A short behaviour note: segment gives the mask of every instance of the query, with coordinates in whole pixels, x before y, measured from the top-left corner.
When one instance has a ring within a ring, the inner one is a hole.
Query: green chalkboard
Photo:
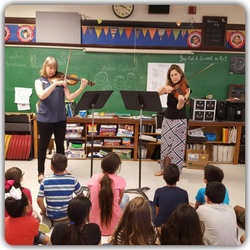
[[[72,49],[68,72],[70,74],[76,74],[79,78],[84,77],[94,82],[94,86],[87,86],[85,91],[100,90],[112,90],[114,91],[104,107],[102,111],[124,113],[139,114],[139,111],[131,111],[126,110],[120,94],[120,90],[124,90],[145,91],[147,87],[147,71],[148,63],[185,63],[185,73],[192,91],[192,97],[201,98],[209,94],[213,95],[215,99],[220,100],[226,99],[230,84],[245,84],[245,74],[234,74],[230,73],[230,59],[233,54],[220,54],[200,53],[179,55],[175,54],[162,55],[156,54],[138,54],[92,53],[77,49]],[[24,47],[5,47],[5,112],[18,112],[17,105],[15,102],[15,87],[19,87],[32,88],[33,90],[30,100],[31,112],[35,112],[36,108],[35,105],[38,99],[34,87],[34,82],[39,76],[39,71],[43,62],[47,56],[53,56],[58,60],[59,66],[59,71],[65,72],[69,53],[69,49],[63,48],[46,48]],[[79,87],[79,83],[74,86],[69,87],[72,92]],[[75,101],[79,101],[80,95]],[[205,70],[209,65],[213,65]]]

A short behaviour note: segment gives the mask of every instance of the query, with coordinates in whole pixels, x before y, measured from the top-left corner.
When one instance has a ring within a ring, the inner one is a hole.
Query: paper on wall
[[[27,88],[15,87],[15,103],[17,103],[17,107],[19,111],[24,110],[30,110],[30,97],[32,93],[32,88]]]

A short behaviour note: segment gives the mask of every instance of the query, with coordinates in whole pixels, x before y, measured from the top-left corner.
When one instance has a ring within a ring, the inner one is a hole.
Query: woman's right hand
[[[164,86],[163,89],[164,93],[167,94],[171,93],[172,92],[174,88],[170,86],[166,85],[168,86]]]
[[[57,85],[55,86],[59,86],[66,87],[67,86],[67,82],[64,80],[57,80],[59,81],[55,81],[53,84]]]

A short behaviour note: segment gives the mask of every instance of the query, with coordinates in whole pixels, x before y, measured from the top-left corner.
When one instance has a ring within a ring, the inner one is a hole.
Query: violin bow
[[[66,82],[66,76],[67,78],[68,73],[68,69],[71,55],[72,49],[70,49],[68,57],[67,65],[66,66],[66,70],[64,78],[65,77],[64,79],[65,79]]]
[[[193,78],[195,76],[201,73],[209,68],[215,64],[213,63],[211,63],[211,64],[207,66],[207,67],[196,73],[187,80],[189,80]]]

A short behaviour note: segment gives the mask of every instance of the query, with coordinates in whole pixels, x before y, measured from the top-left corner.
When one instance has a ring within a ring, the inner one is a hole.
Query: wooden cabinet
[[[188,129],[193,129],[202,127],[204,132],[212,132],[216,134],[216,141],[211,141],[201,142],[206,146],[206,150],[209,155],[209,163],[238,164],[238,159],[239,157],[242,128],[245,124],[244,122],[224,121],[197,121],[189,120],[188,125]],[[125,124],[134,126],[134,133],[132,137],[129,137],[134,144],[130,146],[125,146],[121,143],[118,145],[104,145],[94,146],[94,151],[99,151],[100,149],[107,152],[112,151],[112,149],[126,149],[131,150],[131,160],[138,160],[139,137],[140,133],[140,120],[136,119],[114,119],[100,118],[94,119],[94,123],[99,131],[100,125],[114,125]],[[233,160],[230,162],[213,162],[212,153],[212,149],[213,145],[228,145],[228,143],[222,143],[222,127],[236,127],[237,133],[236,142],[230,144],[234,146]],[[85,143],[91,140],[92,136],[88,134],[87,124],[92,124],[92,119],[88,118],[83,118],[74,117],[70,118],[67,118],[67,123],[76,123],[84,127],[81,138],[69,138],[66,140],[81,140]],[[147,152],[145,159],[151,159],[153,153],[155,149],[160,150],[160,141],[153,142],[142,140],[142,145],[146,146]],[[147,135],[154,137],[160,137],[160,133],[151,132],[155,130],[155,120],[143,120],[142,124],[147,126],[152,129],[149,131],[142,130],[142,134]],[[37,127],[36,117],[35,116],[33,125],[34,131],[34,158],[37,158],[38,152],[38,143],[39,137]],[[113,135],[115,136],[94,135],[93,137],[95,140],[114,139],[120,138],[121,140],[127,136],[121,136]],[[91,150],[91,146],[86,146],[85,150],[87,155]]]
[[[117,136],[116,134],[113,136],[99,135],[93,135],[93,140],[115,139],[119,138],[121,141],[120,145],[94,145],[93,151],[98,151],[101,149],[107,152],[112,151],[112,149],[122,149],[131,150],[131,160],[138,160],[139,137],[140,131],[139,133],[140,127],[140,120],[136,119],[116,119],[102,118],[98,118],[93,120],[97,127],[98,132],[101,125],[117,125],[117,128],[121,124],[129,125],[134,126],[134,134],[131,136]],[[76,140],[81,141],[86,144],[85,151],[86,151],[86,155],[91,152],[91,145],[86,143],[92,141],[92,135],[88,133],[88,125],[93,123],[91,118],[86,118],[72,117],[67,119],[67,124],[72,123],[78,124],[83,127],[82,137],[71,138],[67,138],[67,141]],[[38,143],[39,137],[36,118],[35,116],[34,121],[34,158],[37,158],[38,154]],[[125,138],[130,138],[134,145],[122,145],[122,141]],[[153,120],[144,120],[143,124],[154,126],[156,122]]]
[[[209,121],[204,122],[200,121],[189,120],[188,125],[188,130],[191,130],[197,128],[201,128],[202,126],[202,131],[204,132],[213,133],[216,135],[216,139],[213,141],[200,142],[198,141],[196,142],[192,141],[191,143],[203,144],[209,156],[209,163],[220,164],[220,163],[225,164],[238,164],[238,160],[240,149],[240,144],[242,131],[242,127],[246,124],[244,122],[226,121],[213,121],[209,122]],[[234,146],[232,161],[213,161],[213,145],[231,146],[229,145]],[[236,139],[235,143],[227,143],[223,142],[223,137],[222,139],[223,133],[222,134],[223,128],[229,128],[231,127],[235,127],[237,132]],[[191,142],[187,140],[187,144]]]

